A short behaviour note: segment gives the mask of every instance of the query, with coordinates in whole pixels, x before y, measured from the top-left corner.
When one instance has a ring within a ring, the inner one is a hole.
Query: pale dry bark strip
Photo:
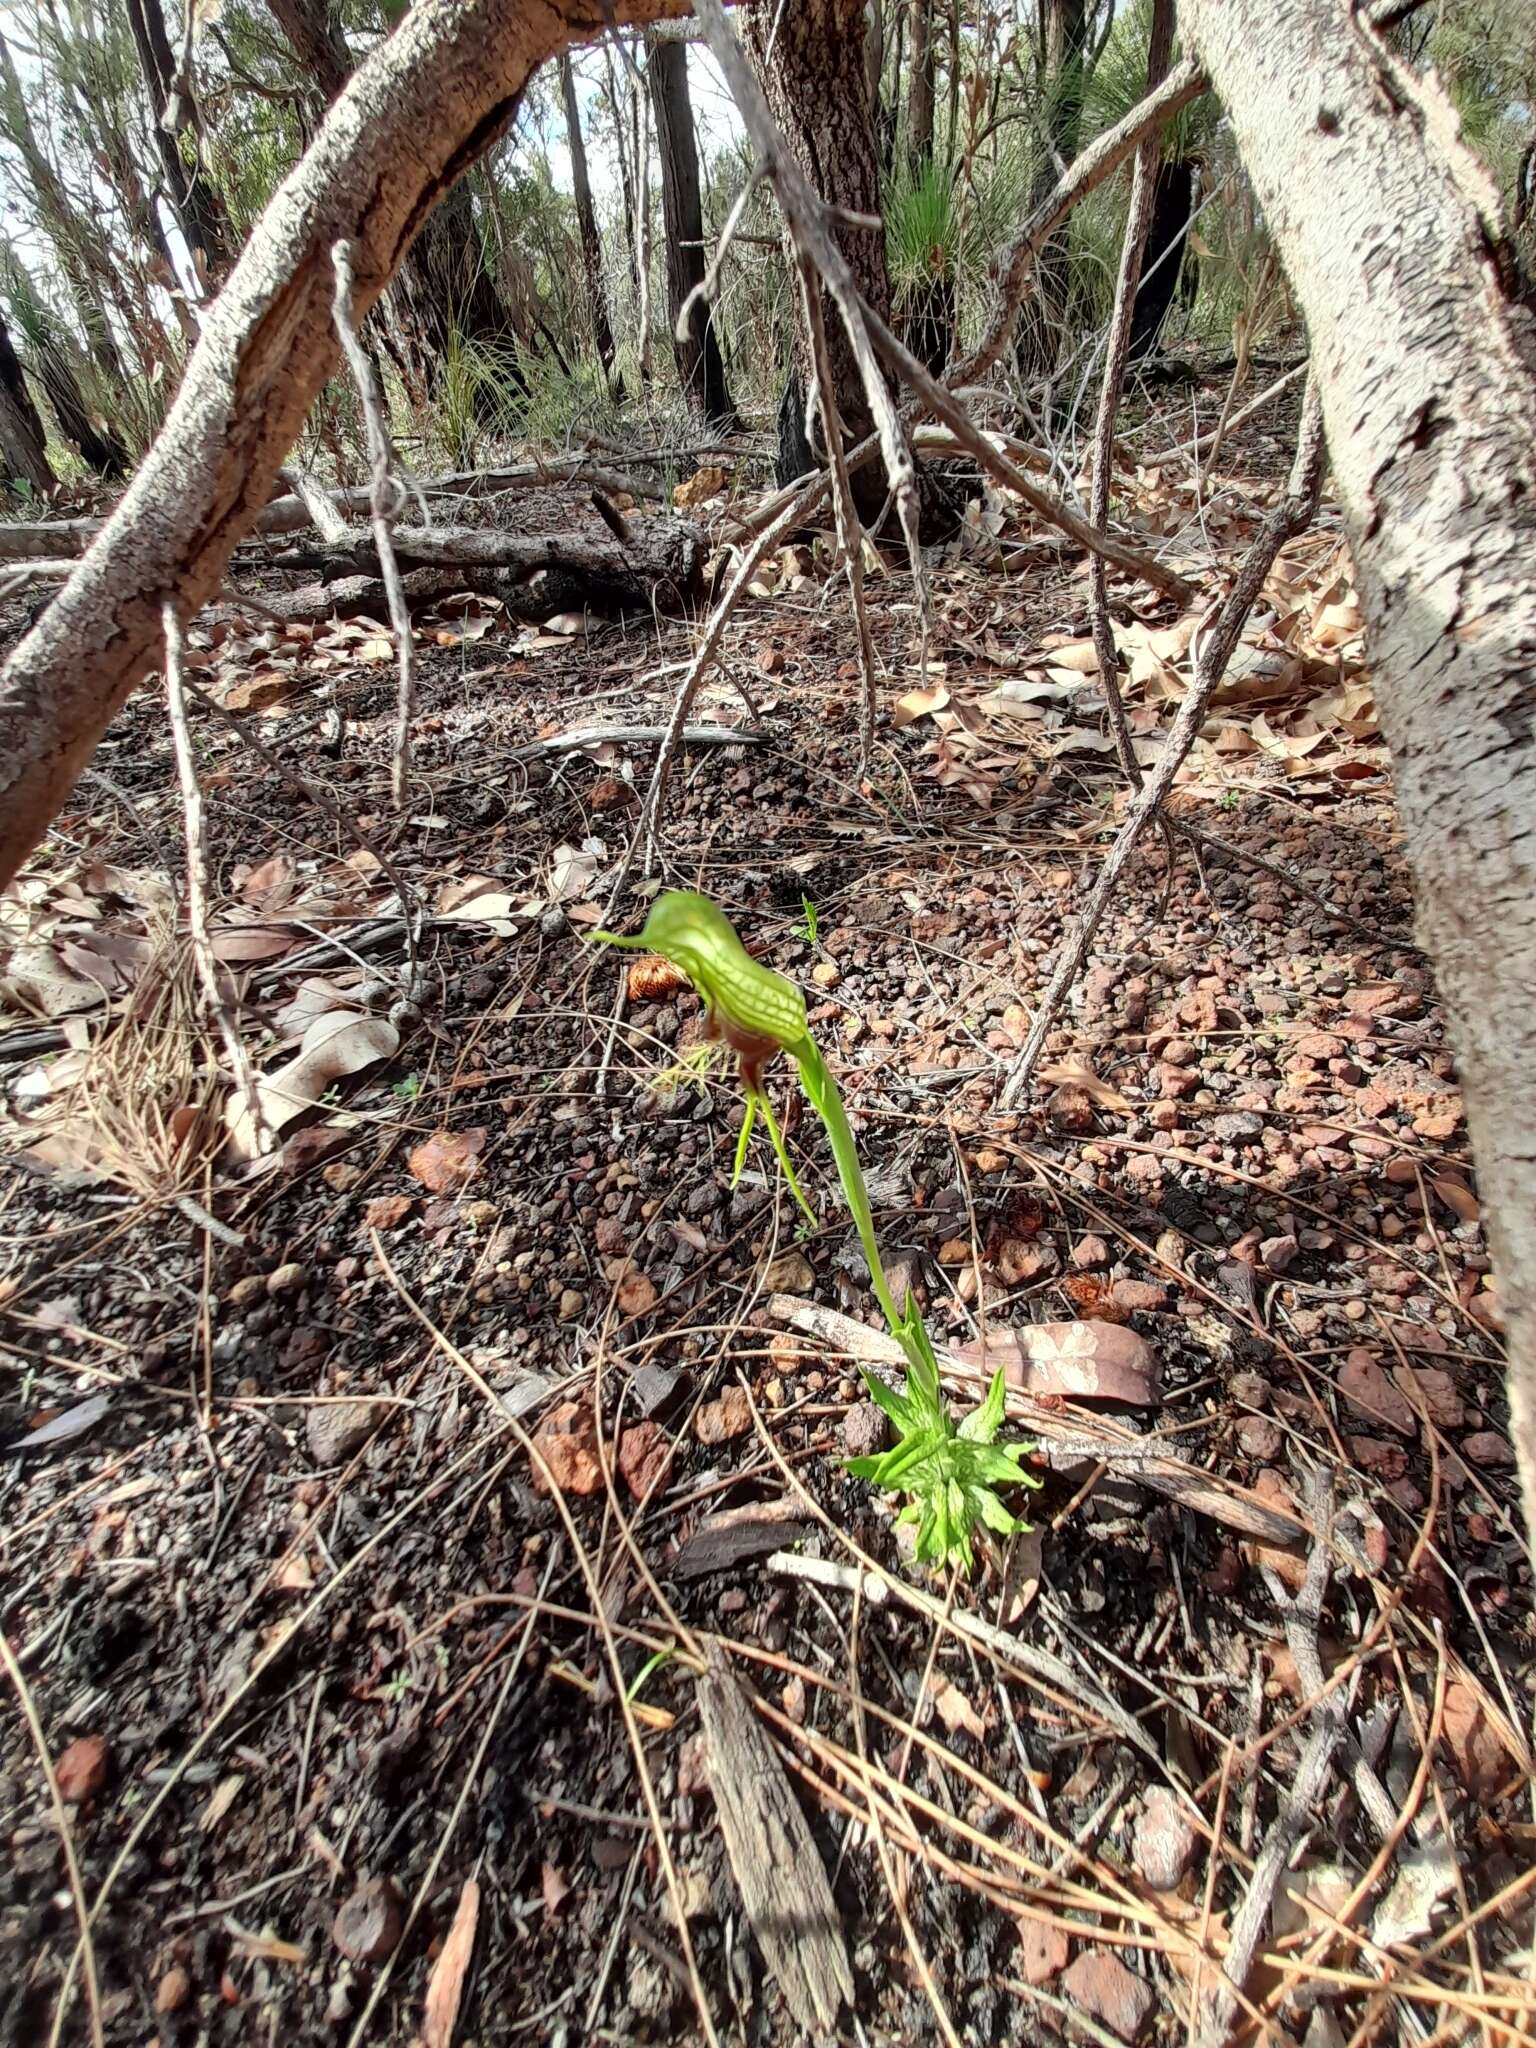
[[[188,929],[193,958],[211,1017],[221,1038],[251,1135],[252,1154],[258,1156],[272,1149],[272,1135],[262,1110],[254,1070],[223,984],[210,930],[208,876],[203,800],[188,725],[182,629],[173,605],[166,603],[163,614],[164,662],[168,714],[182,802],[186,855]]]
[[[1293,0],[1283,37],[1259,0],[1180,0],[1180,32],[1210,72],[1307,327],[1337,489],[1359,576],[1374,681],[1424,936],[1450,1015],[1509,1342],[1508,1392],[1529,1528],[1536,1528],[1536,897],[1536,363],[1531,314],[1511,297],[1498,238],[1488,230],[1497,195],[1456,134],[1454,114],[1432,83],[1406,82],[1360,21],[1331,0]]]
[[[724,1841],[746,1912],[771,1976],[806,2039],[829,2039],[836,2029],[842,2006],[855,2002],[855,1988],[841,1923],[820,1853],[779,1758],[718,1645],[710,1643],[697,1691],[706,1763]]]
[[[395,738],[392,756],[391,793],[395,809],[402,810],[408,802],[415,700],[413,627],[392,535],[405,495],[404,486],[394,474],[393,450],[374,367],[362,345],[356,324],[351,243],[343,239],[332,245],[334,280],[333,316],[343,352],[357,388],[364,419],[370,466],[370,509],[373,544],[385,592],[390,623],[396,637],[398,670]]]
[[[206,321],[169,417],[121,502],[49,610],[0,668],[0,887],[9,880],[58,810],[117,708],[159,657],[162,605],[171,600],[185,617],[215,594],[235,543],[257,523],[305,416],[338,355],[331,315],[331,247],[342,238],[354,244],[358,318],[377,300],[432,206],[508,125],[533,68],[560,49],[593,33],[600,21],[581,0],[416,0],[395,32],[359,66],[300,163],[276,193]],[[638,24],[682,12],[682,0],[616,0],[614,18]]]
[[[1333,1760],[1346,1735],[1345,1705],[1338,1691],[1319,1695],[1311,1713],[1312,1729],[1296,1768],[1284,1803],[1267,1835],[1232,1923],[1221,1981],[1206,2001],[1201,2038],[1204,2048],[1226,2048],[1259,1947],[1268,1926],[1276,1892],[1311,1817],[1312,1808],[1328,1784]],[[1331,1562],[1332,1503],[1326,1487],[1313,1505],[1316,1532],[1303,1583],[1284,1616],[1287,1636],[1299,1631],[1316,1645],[1326,1596]]]

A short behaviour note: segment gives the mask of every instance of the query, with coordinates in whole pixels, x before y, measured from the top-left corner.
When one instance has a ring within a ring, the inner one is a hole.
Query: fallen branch
[[[302,508],[308,523],[314,526],[324,540],[330,543],[339,543],[347,538],[346,518],[338,499],[310,474],[296,467],[290,466],[279,473]]]
[[[525,580],[540,572],[557,570],[590,584],[595,595],[648,609],[654,603],[671,610],[700,596],[706,545],[703,533],[692,521],[666,516],[630,526],[628,540],[582,530],[547,534],[519,534],[461,526],[396,525],[392,534],[395,555],[402,568],[489,568],[506,570]],[[272,559],[272,567],[319,571],[333,581],[350,574],[380,575],[381,559],[376,540],[352,528],[326,548],[287,548]]]
[[[668,737],[669,727],[621,724],[603,727],[584,728],[547,737],[514,750],[503,758],[523,762],[609,745],[626,747],[659,743]],[[769,737],[761,728],[713,725],[685,726],[681,743],[693,747],[763,744]]]
[[[619,452],[606,464],[582,455],[550,458],[507,467],[457,472],[419,481],[414,489],[425,499],[489,497],[565,483],[671,504],[667,485],[618,465],[627,464],[669,465],[676,459],[672,450]],[[272,498],[252,523],[251,531],[261,536],[283,536],[316,525],[323,534],[327,529],[316,517],[315,499],[321,499],[344,526],[347,513],[367,513],[371,499],[370,484],[330,491],[314,477],[285,466],[277,475],[291,487],[287,494]],[[94,516],[42,523],[0,523],[0,562],[56,556],[76,562],[106,526],[106,519]]]
[[[1025,1094],[1036,1063],[1067,992],[1079,972],[1114,887],[1149,820],[1158,813],[1194,742],[1251,610],[1281,546],[1311,523],[1320,491],[1325,454],[1317,385],[1311,382],[1304,403],[1295,458],[1284,495],[1267,517],[1243,559],[1233,588],[1208,630],[1199,634],[1195,674],[1150,777],[1143,784],[1112,847],[1075,929],[1064,943],[1061,958],[1042,999],[1031,1032],[1003,1088],[1001,1104],[1014,1108]]]

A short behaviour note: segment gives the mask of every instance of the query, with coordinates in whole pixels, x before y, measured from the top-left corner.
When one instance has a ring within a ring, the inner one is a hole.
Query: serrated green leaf
[[[904,1433],[915,1425],[910,1404],[903,1395],[899,1394],[877,1375],[865,1369],[862,1374],[869,1396]]]
[[[1000,1366],[994,1375],[983,1403],[964,1418],[959,1425],[958,1435],[968,1441],[985,1445],[991,1444],[1004,1417],[1006,1396],[1003,1371]]]

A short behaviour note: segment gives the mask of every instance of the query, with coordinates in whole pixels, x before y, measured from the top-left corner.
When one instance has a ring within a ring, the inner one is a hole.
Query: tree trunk
[[[539,614],[589,607],[604,613],[672,611],[697,603],[703,594],[704,539],[701,530],[686,518],[666,514],[626,528],[622,538],[589,522],[553,535],[450,525],[396,527],[393,538],[397,562],[404,574],[423,569],[506,571],[504,595],[538,580],[554,587],[539,600]],[[374,535],[358,528],[317,546],[301,544],[273,556],[275,567],[320,571],[327,585],[349,576],[377,577],[380,572]]]
[[[685,328],[679,335],[679,321],[685,305],[706,274],[698,162],[687,74],[687,45],[673,40],[650,38],[647,68],[657,136],[666,242],[669,319],[680,382],[691,411],[709,428],[727,432],[741,424],[728,389],[710,306],[702,295],[692,299]]]
[[[572,62],[568,53],[561,56],[559,67],[575,200],[595,346],[605,375],[612,381],[615,352],[603,276],[601,243],[591,191]],[[617,394],[622,398],[622,384]]]
[[[1087,12],[1085,0],[1045,0],[1043,48],[1041,52],[1040,152],[1031,197],[1032,210],[1055,185],[1059,167],[1077,155],[1082,113]],[[1069,244],[1065,228],[1051,238],[1037,258],[1035,290],[1022,312],[1018,347],[1020,367],[1028,376],[1047,377],[1056,369],[1066,322],[1070,282]]]
[[[1141,281],[1135,301],[1130,348],[1131,361],[1140,361],[1156,352],[1168,313],[1177,293],[1188,305],[1198,284],[1198,257],[1188,241],[1194,186],[1195,166],[1189,159],[1179,158],[1161,162],[1157,172]]]
[[[909,91],[907,133],[908,158],[914,173],[932,157],[934,132],[934,47],[931,29],[932,0],[910,0],[908,52]]]
[[[187,166],[177,137],[162,126],[162,119],[176,74],[176,64],[166,31],[160,0],[126,0],[127,15],[149,100],[153,138],[165,177],[167,194],[202,284],[216,288],[232,262],[229,227],[219,195],[202,170]]]
[[[0,448],[9,476],[26,482],[35,492],[47,495],[57,483],[46,454],[46,439],[42,422],[27,386],[5,322],[0,316]]]
[[[1375,685],[1424,935],[1450,1010],[1509,1342],[1508,1390],[1529,1528],[1536,1530],[1536,879],[1536,328],[1501,264],[1492,184],[1461,143],[1439,90],[1401,70],[1335,0],[1293,0],[1282,37],[1260,0],[1180,0],[1179,29],[1210,72],[1306,322],[1336,480],[1366,611]]]
[[[353,68],[352,56],[338,29],[332,26],[324,0],[269,0],[270,9],[302,66],[314,80],[327,105],[334,101],[345,87]]]
[[[863,0],[801,0],[785,9],[757,7],[746,11],[746,39],[764,84],[769,105],[814,190],[823,199],[857,214],[881,218],[881,192],[873,110],[868,93]],[[850,446],[872,432],[873,418],[842,322],[823,292],[823,304],[834,395]],[[882,320],[891,318],[891,298],[883,227],[860,227],[839,219],[832,230],[861,293]],[[857,471],[852,482],[860,517],[873,523],[884,504],[885,486],[877,465]],[[809,388],[803,352],[806,338],[802,335],[801,383]]]

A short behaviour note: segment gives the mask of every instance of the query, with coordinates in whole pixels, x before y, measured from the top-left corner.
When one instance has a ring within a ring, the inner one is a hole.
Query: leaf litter
[[[1471,1979],[1522,2012],[1511,1961],[1530,1938],[1517,1684],[1532,1583],[1515,1530],[1493,1285],[1443,1013],[1412,938],[1349,559],[1326,530],[1282,561],[1176,799],[1279,875],[1216,852],[1135,863],[1022,1115],[992,1105],[1119,801],[1077,571],[1034,542],[1005,494],[985,493],[935,574],[939,664],[920,677],[903,570],[871,587],[891,717],[861,795],[843,629],[818,603],[832,556],[819,537],[782,554],[726,639],[752,670],[772,634],[776,746],[701,755],[667,806],[668,849],[807,992],[875,1167],[884,1245],[960,1364],[1015,1357],[1016,1428],[1041,1442],[1037,1529],[931,1604],[865,1603],[773,1572],[756,1540],[693,1575],[675,1567],[714,1516],[793,1520],[799,1555],[921,1594],[887,1508],[841,1469],[867,1281],[836,1224],[815,1142],[790,1132],[823,1224],[795,1243],[761,1158],[730,1187],[725,1101],[655,1081],[703,1042],[692,994],[632,962],[620,1015],[577,934],[623,847],[597,803],[603,779],[644,788],[644,750],[504,770],[528,732],[576,725],[598,675],[632,685],[614,716],[654,725],[671,683],[636,683],[658,651],[444,603],[422,622],[421,803],[398,827],[384,808],[392,650],[371,623],[227,634],[202,652],[212,688],[293,679],[259,714],[270,745],[301,750],[323,688],[347,710],[338,788],[430,913],[407,988],[400,907],[376,860],[210,725],[220,953],[284,1148],[254,1179],[228,1152],[231,1095],[141,823],[177,855],[180,823],[156,708],[135,699],[101,758],[139,812],[82,785],[74,868],[34,867],[3,900],[7,1029],[54,1036],[7,1067],[7,1147],[33,1168],[10,1195],[0,1291],[21,1372],[2,1441],[106,1397],[92,1425],[4,1463],[4,1571],[48,1725],[88,1699],[114,1768],[75,1823],[93,1886],[156,1789],[154,1887],[109,1895],[113,1981],[210,2021],[330,2041],[360,1987],[332,1932],[353,1896],[425,1898],[424,1919],[395,1955],[378,2039],[463,2038],[582,1984],[615,2031],[676,2039],[691,2025],[671,1908],[623,1706],[632,1702],[691,1937],[717,2016],[749,1997],[761,2039],[800,2038],[730,1914],[730,1865],[705,1760],[691,1748],[700,1640],[719,1641],[823,1868],[865,2026],[905,2038],[926,2008],[893,1959],[884,1855],[957,2022],[983,2039],[1020,1978],[1066,1997],[1113,1961],[1175,2023],[1219,1963],[1241,1893],[1243,1831],[1275,1824],[1306,1733],[1277,1674],[1286,1631],[1265,1571],[1306,1554],[1245,1535],[1244,1512],[1306,1517],[1307,1474],[1329,1472],[1344,1514],[1323,1625],[1348,1657],[1351,1726],[1393,1726],[1374,1763],[1398,1808],[1455,1844],[1463,1897],[1431,1832],[1388,1861],[1361,1923],[1394,1952],[1390,1999],[1432,2032]],[[1136,749],[1153,751],[1186,686],[1198,622],[1116,586],[1117,634]],[[1297,1938],[1313,1946],[1351,2026],[1381,1989],[1373,1958],[1318,1911],[1336,1894],[1301,1882],[1298,1930],[1259,1982],[1281,2000]],[[55,1844],[24,1799],[0,1901],[0,1942],[31,1925],[24,1887],[56,1891]],[[1339,1780],[1315,1815],[1319,1868],[1358,1882],[1380,1845]],[[1128,513],[1145,535],[1193,532],[1188,482],[1150,464],[1126,479]],[[1175,1890],[1153,1882],[1154,1790],[1205,1823]],[[1348,1400],[1368,1364],[1413,1393],[1404,1430]],[[554,1424],[571,1490],[552,1497],[514,1432]],[[803,1290],[786,1325],[759,1283],[790,1252]],[[532,1615],[529,1658],[498,1711],[496,1673]],[[186,1754],[227,1697],[241,1704],[204,1765]],[[237,1251],[173,1205],[182,1193],[247,1240]],[[1215,507],[1209,531],[1230,548],[1250,513]],[[55,1988],[62,1958],[47,1939],[25,1966]],[[1101,1703],[1154,1729],[1153,1762]],[[1354,921],[1288,892],[1289,871]]]

